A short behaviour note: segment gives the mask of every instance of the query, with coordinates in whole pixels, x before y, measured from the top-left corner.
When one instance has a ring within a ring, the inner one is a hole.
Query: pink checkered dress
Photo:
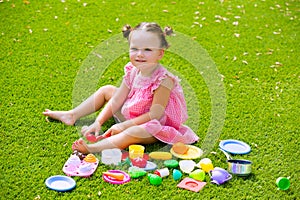
[[[159,140],[165,143],[172,144],[178,142],[189,144],[196,142],[199,138],[189,127],[182,124],[188,119],[186,104],[181,86],[180,86],[178,77],[175,76],[169,72],[163,67],[161,66],[155,70],[151,77],[146,77],[139,75],[139,70],[136,68],[129,62],[124,68],[125,72],[124,78],[125,82],[130,89],[130,92],[121,110],[122,113],[126,119],[132,119],[141,115],[149,111],[152,104],[153,97],[153,93],[160,85],[163,79],[170,76],[174,81],[175,85],[171,92],[169,101],[164,114],[160,120],[155,119],[141,125],[144,128],[151,134]]]

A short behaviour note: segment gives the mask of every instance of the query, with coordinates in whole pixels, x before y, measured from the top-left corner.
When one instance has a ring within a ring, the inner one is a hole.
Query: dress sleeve
[[[161,70],[155,78],[155,80],[154,80],[152,85],[151,86],[151,91],[153,92],[161,85],[162,85],[170,89],[171,90],[178,85],[178,83],[180,80],[172,74],[170,73],[166,70]],[[163,81],[168,77],[172,79],[174,84],[172,89],[167,85],[169,84],[165,85],[164,84],[168,82]]]
[[[124,74],[123,79],[125,83],[128,87],[128,88],[132,88],[131,87],[133,80],[133,72],[134,67],[129,61],[129,63],[125,65],[124,70]]]

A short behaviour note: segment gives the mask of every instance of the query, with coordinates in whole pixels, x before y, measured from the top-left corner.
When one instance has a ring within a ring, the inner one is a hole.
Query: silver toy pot
[[[252,166],[252,162],[248,160],[238,159],[232,159],[228,153],[221,149],[220,150],[226,155],[227,159],[228,167],[228,171],[233,174],[240,176],[248,176],[251,172]]]

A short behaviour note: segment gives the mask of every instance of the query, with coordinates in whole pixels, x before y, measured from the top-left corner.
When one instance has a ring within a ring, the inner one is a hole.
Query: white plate
[[[52,176],[48,178],[47,179],[45,182],[46,186],[51,189],[54,190],[61,192],[72,190],[76,185],[76,184],[75,180],[67,176],[57,175],[56,176]]]
[[[219,145],[220,148],[225,151],[234,154],[248,154],[251,150],[250,146],[242,141],[229,139],[230,140],[222,140]]]

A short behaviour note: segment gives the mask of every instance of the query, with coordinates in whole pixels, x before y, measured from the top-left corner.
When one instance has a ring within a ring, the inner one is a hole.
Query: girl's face
[[[146,72],[151,72],[156,68],[159,61],[163,57],[164,53],[164,51],[160,46],[160,41],[158,37],[155,33],[144,31],[146,30],[136,30],[131,34],[130,39],[130,48],[129,52],[130,56],[130,60],[134,66],[138,68],[141,72],[145,71]]]

